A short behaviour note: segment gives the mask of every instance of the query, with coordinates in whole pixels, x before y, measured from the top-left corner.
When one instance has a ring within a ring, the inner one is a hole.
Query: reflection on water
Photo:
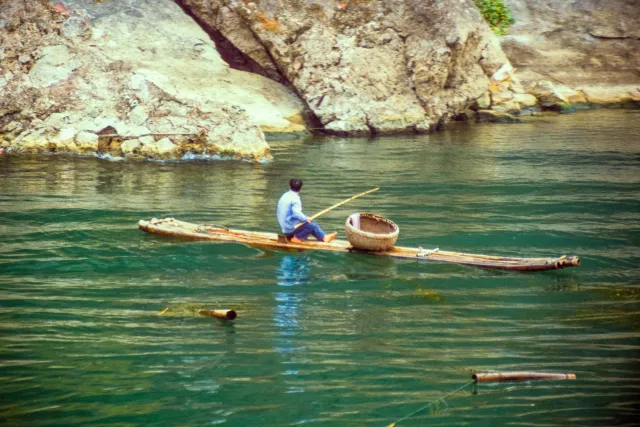
[[[286,291],[273,293],[276,303],[274,318],[275,324],[281,329],[279,334],[283,336],[294,336],[299,326],[299,306],[303,301],[302,290],[296,289],[290,289]],[[277,276],[277,285],[287,287],[302,286],[308,282],[311,265],[308,256],[284,256],[281,261]]]
[[[275,306],[274,311],[274,322],[277,328],[277,338],[275,344],[275,351],[284,355],[283,375],[297,375],[299,371],[289,368],[291,364],[297,363],[296,353],[304,350],[304,346],[296,344],[301,327],[301,312],[304,301],[303,286],[308,283],[311,266],[309,256],[283,256],[277,271],[277,285],[286,288],[282,291],[274,293]],[[290,385],[287,390],[288,393],[297,393],[305,391],[303,387]]]
[[[258,425],[385,426],[468,381],[473,371],[539,370],[576,373],[577,381],[482,385],[475,396],[465,391],[446,398],[446,410],[424,411],[398,425],[565,426],[637,425],[640,375],[640,152],[638,111],[603,111],[540,119],[521,125],[462,126],[432,135],[373,139],[318,138],[304,141],[272,141],[275,161],[267,165],[227,162],[159,163],[102,161],[95,159],[0,157],[0,395],[0,419],[3,425]],[[322,253],[295,254],[258,250],[237,244],[182,241],[145,234],[135,229],[138,219],[168,215],[199,223],[213,223],[241,229],[278,231],[274,206],[292,175],[305,179],[304,207],[310,214],[375,186],[382,189],[322,216],[323,229],[343,231],[345,218],[354,211],[372,211],[387,216],[400,226],[399,245],[515,256],[579,255],[583,262],[579,268],[533,274],[487,271],[458,266],[348,254]],[[230,325],[198,316],[157,316],[164,307],[235,308],[239,317]]]

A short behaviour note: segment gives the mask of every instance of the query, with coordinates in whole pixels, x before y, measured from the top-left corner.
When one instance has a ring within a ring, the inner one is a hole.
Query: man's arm
[[[302,206],[301,201],[299,197],[298,197],[292,201],[292,206],[291,206],[293,217],[298,220],[302,222],[303,222],[307,221],[308,217],[302,212]]]

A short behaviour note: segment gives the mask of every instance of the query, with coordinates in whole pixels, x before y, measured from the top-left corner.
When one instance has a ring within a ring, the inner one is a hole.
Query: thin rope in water
[[[395,422],[388,425],[387,427],[394,427],[399,423],[426,409],[437,402],[442,401],[446,404],[444,401],[444,399],[451,395],[476,382],[474,379],[473,381],[467,383],[455,390],[443,396],[438,399],[433,401],[404,417]]]

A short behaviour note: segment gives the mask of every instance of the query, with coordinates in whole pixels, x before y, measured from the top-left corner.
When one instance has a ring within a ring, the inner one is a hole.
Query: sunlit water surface
[[[399,422],[398,426],[601,426],[640,425],[640,111],[600,111],[542,118],[529,124],[464,126],[426,136],[362,139],[321,138],[271,142],[275,161],[265,165],[229,161],[159,163],[64,157],[0,157],[0,424],[17,426],[172,426],[228,425],[233,426],[385,426],[434,401],[433,405]],[[400,224],[399,245],[513,256],[581,256],[581,267],[545,273],[494,272],[460,266],[347,254],[272,252],[237,245],[182,241],[145,234],[137,229],[138,219],[164,216],[243,229],[276,231],[275,202],[293,175],[306,181],[301,194],[306,212],[310,214],[374,186],[382,189],[320,218],[323,228],[342,232],[345,216],[356,211],[374,211]],[[472,372],[513,370],[573,372],[578,380],[468,385]],[[232,324],[192,314],[198,308],[234,308],[239,316]]]

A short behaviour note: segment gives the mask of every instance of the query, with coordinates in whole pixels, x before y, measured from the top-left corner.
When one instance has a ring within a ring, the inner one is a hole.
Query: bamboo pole
[[[359,194],[358,194],[347,199],[334,205],[315,214],[308,218],[308,222],[313,220],[322,215],[332,210],[357,198],[375,191],[379,190],[381,188],[375,188]],[[305,223],[303,222],[295,225],[293,229],[296,229]]]
[[[199,309],[198,314],[205,316],[214,317],[223,320],[233,320],[237,317],[237,313],[233,310],[219,310]]]
[[[539,380],[543,379],[565,380],[571,380],[576,379],[576,375],[572,373],[564,374],[566,373],[551,373],[529,372],[504,372],[500,373],[476,373],[472,375],[472,379],[478,382],[492,382],[515,381]]]
[[[109,134],[96,134],[100,137],[110,137],[137,138],[145,136],[190,136],[197,135],[197,133],[146,133],[148,134],[143,134],[135,136],[136,135],[131,135]]]

